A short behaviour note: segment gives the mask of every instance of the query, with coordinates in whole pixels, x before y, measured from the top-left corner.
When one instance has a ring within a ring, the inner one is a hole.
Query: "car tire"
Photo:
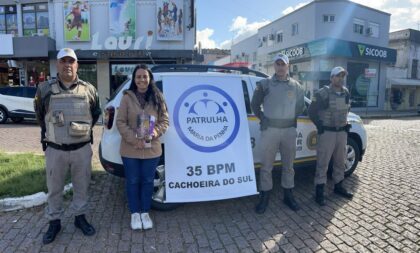
[[[165,177],[165,164],[161,164],[156,168],[156,172],[154,182],[154,189],[152,197],[152,202],[151,204],[153,209],[161,211],[168,211],[173,210],[177,208],[183,204],[181,203],[165,203],[164,201],[166,198],[166,191],[165,186],[166,188]]]
[[[355,140],[351,138],[348,138],[347,141],[347,157],[346,162],[345,177],[347,177],[351,175],[355,170],[357,166],[360,159],[360,150],[359,146]]]
[[[12,122],[17,123],[19,123],[23,121],[25,119],[22,117],[11,117]]]
[[[6,123],[6,122],[8,118],[7,111],[4,109],[0,107],[0,124],[2,124]]]
[[[347,153],[347,158],[345,164],[345,177],[347,177],[351,175],[355,170],[357,166],[360,159],[360,150],[359,146],[355,140],[351,138],[348,138],[347,141],[347,149],[346,147]],[[328,167],[328,171],[327,174],[329,178],[332,178],[333,170],[333,159],[331,159]]]

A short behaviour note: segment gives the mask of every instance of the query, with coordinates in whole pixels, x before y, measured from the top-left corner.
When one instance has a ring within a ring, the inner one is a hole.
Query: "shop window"
[[[358,19],[354,19],[353,22],[353,32],[356,33],[363,35],[364,33],[364,20]]]
[[[90,83],[97,88],[97,67],[96,63],[91,63],[79,62],[78,75],[78,77],[82,80]]]
[[[27,63],[27,81],[26,86],[37,86],[41,83],[45,81],[49,80],[50,76],[49,66],[48,61],[41,60],[43,61],[31,61]]]
[[[294,23],[293,25],[292,23],[292,36],[298,35],[299,31],[299,28],[298,23]]]
[[[118,88],[122,84],[129,78],[131,78],[132,72],[133,74],[134,69],[137,64],[111,64],[111,81],[110,94],[113,94]]]
[[[0,6],[0,34],[12,34],[17,35],[18,33],[17,17],[16,6]]]
[[[417,79],[417,73],[418,61],[417,59],[413,59],[412,62],[411,77],[413,79]]]
[[[370,66],[367,63],[349,62],[347,67],[348,73],[346,83],[351,95],[352,107],[374,107],[378,105],[378,78],[366,77],[365,69],[371,68],[375,68],[375,66]]]
[[[48,7],[48,3],[38,3],[36,4],[32,4],[22,5],[23,32],[24,36],[49,36],[49,26]]]

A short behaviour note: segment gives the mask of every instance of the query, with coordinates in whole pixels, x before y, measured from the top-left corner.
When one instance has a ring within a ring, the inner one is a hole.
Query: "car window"
[[[162,83],[162,81],[158,81],[155,83],[158,88],[161,92],[163,92]]]
[[[251,106],[250,102],[249,93],[248,89],[247,84],[246,82],[242,80],[242,86],[243,90],[244,98],[247,114],[252,114]]]
[[[29,98],[33,98],[35,97],[36,89],[37,88],[28,87],[22,88],[23,90],[23,97]]]
[[[0,94],[5,95],[7,95],[9,90],[9,88],[7,87],[3,88],[0,88]]]
[[[23,93],[21,88],[19,87],[10,87],[12,88],[8,88],[7,92],[3,95],[13,96],[17,96],[21,97]]]
[[[112,101],[116,96],[116,95],[120,93],[120,92],[126,84],[126,83],[130,81],[131,83],[131,79],[128,79],[122,83],[114,92],[110,97],[108,101]]]

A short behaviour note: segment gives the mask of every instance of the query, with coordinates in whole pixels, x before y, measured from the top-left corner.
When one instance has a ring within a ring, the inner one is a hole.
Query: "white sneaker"
[[[131,214],[131,227],[133,230],[137,230],[142,229],[142,224],[141,220],[140,215],[139,213],[135,213]]]
[[[149,215],[149,213],[141,213],[141,218],[142,224],[144,229],[151,229],[153,226],[153,222]]]

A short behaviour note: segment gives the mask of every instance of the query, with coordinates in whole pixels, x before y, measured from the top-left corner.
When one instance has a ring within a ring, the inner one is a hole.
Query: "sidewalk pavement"
[[[412,110],[392,111],[376,110],[372,109],[368,109],[366,110],[350,111],[360,116],[361,118],[366,119],[381,119],[392,118],[411,117],[420,117],[420,113],[416,110]]]

